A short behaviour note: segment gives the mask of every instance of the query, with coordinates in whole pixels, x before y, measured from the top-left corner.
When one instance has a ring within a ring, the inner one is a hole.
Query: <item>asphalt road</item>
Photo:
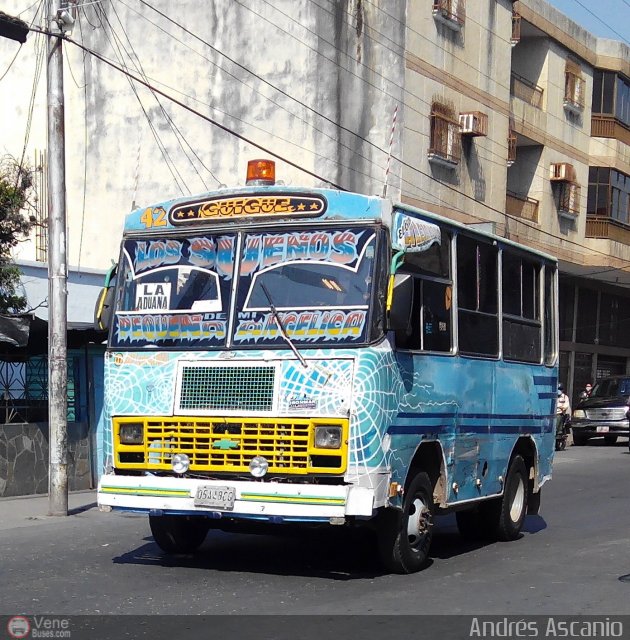
[[[437,614],[501,615],[590,614],[605,615],[629,612],[630,590],[630,548],[630,456],[626,439],[612,448],[595,441],[586,447],[572,447],[555,455],[554,478],[544,489],[541,516],[528,516],[523,537],[515,542],[472,545],[460,540],[452,515],[437,521],[431,565],[422,572],[411,576],[383,575],[372,555],[368,539],[345,536],[338,531],[315,536],[254,536],[211,533],[197,555],[166,558],[153,542],[145,517],[101,513],[88,503],[68,518],[30,518],[21,515],[26,501],[0,500],[0,614],[32,613],[81,614]],[[94,501],[93,494],[85,494],[83,502]]]

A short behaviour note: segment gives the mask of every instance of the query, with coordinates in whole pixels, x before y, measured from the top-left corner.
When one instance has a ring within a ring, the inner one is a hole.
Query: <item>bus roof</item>
[[[249,226],[255,221],[266,224],[276,221],[286,225],[292,223],[317,220],[334,221],[381,221],[387,226],[391,226],[393,211],[397,210],[413,217],[421,218],[455,230],[459,230],[534,254],[548,261],[558,262],[553,256],[489,232],[466,225],[432,212],[377,196],[370,196],[331,189],[274,185],[270,186],[246,186],[220,189],[202,194],[172,199],[136,209],[126,216],[123,234],[162,234],[168,231],[199,233],[201,231],[229,226]]]

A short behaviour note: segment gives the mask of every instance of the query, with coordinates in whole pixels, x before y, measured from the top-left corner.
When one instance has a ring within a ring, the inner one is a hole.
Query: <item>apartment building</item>
[[[574,399],[586,383],[608,374],[630,372],[630,79],[630,48],[624,43],[594,37],[543,0],[470,0],[408,1],[405,65],[405,113],[403,139],[402,200],[466,223],[490,226],[496,233],[556,255],[560,262],[560,377]]]

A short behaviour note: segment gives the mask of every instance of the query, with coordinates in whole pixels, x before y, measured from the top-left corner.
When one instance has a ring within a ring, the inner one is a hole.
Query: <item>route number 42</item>
[[[158,227],[167,225],[166,218],[166,214],[165,210],[161,207],[154,208],[147,208],[143,214],[140,219],[144,224],[146,228]]]

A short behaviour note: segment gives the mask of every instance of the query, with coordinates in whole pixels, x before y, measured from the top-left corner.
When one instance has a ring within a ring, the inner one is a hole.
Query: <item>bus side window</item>
[[[409,335],[397,337],[397,346],[403,349],[442,352],[451,352],[452,342],[451,299],[452,288],[450,284],[414,276],[414,302],[411,317],[411,325]]]
[[[458,301],[458,329],[459,349],[462,354],[486,356],[497,356],[499,351],[498,336],[498,310],[497,306],[498,270],[498,251],[495,246],[458,234],[457,241],[457,279]]]

